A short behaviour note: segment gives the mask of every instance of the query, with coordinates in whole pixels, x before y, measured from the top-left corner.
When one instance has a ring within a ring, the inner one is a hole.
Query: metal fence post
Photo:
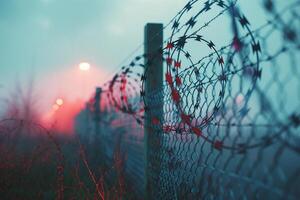
[[[145,145],[145,199],[155,199],[153,195],[155,192],[154,187],[157,183],[159,176],[160,165],[160,161],[157,157],[157,151],[160,151],[159,144],[159,130],[154,131],[151,127],[151,123],[153,112],[157,116],[162,120],[163,108],[163,98],[159,98],[159,100],[154,102],[148,95],[152,92],[162,88],[163,84],[163,59],[162,52],[158,49],[161,49],[163,44],[163,25],[155,23],[149,23],[145,25],[144,38],[144,51],[146,56],[145,59],[145,78],[146,76],[145,85],[145,92],[146,96],[145,101],[148,107],[148,111],[145,112],[145,125],[144,129]],[[155,155],[152,151],[156,151]]]
[[[95,123],[95,131],[96,137],[99,137],[100,131],[100,117],[101,107],[100,102],[101,104],[101,98],[102,88],[98,87],[96,88],[95,99],[94,111],[95,117],[94,115],[95,119],[94,117]]]

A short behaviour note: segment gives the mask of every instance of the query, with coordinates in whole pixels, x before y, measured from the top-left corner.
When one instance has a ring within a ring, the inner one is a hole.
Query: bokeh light
[[[59,98],[56,100],[56,104],[60,106],[63,105],[64,102],[63,99]]]

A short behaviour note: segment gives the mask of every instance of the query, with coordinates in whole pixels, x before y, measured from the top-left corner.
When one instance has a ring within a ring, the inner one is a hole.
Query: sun
[[[90,70],[90,64],[86,62],[83,62],[79,64],[79,69],[83,71],[87,71]]]

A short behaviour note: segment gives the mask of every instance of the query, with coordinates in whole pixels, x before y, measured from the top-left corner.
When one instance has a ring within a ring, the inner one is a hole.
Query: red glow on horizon
[[[54,111],[57,111],[59,108],[60,107],[56,104],[55,103],[52,107]]]
[[[44,116],[44,122],[47,127],[52,127],[57,133],[61,133],[69,135],[72,135],[74,132],[74,120],[76,116],[80,111],[83,107],[84,103],[83,101],[76,101],[72,102],[68,101],[63,103],[63,106],[58,106],[60,105],[55,104],[51,107],[54,109]]]
[[[41,112],[44,113],[42,119],[44,123],[45,127],[56,129],[53,131],[63,134],[71,135],[73,132],[74,120],[77,114],[86,106],[86,102],[95,95],[95,90],[97,86],[101,86],[107,78],[107,72],[100,67],[90,67],[88,73],[84,72],[73,65],[73,68],[71,65],[68,69],[58,72],[57,70],[54,74],[49,74],[41,80],[43,82],[38,86],[40,86],[39,90],[44,92],[40,94],[43,96],[42,104],[41,108],[42,108]]]

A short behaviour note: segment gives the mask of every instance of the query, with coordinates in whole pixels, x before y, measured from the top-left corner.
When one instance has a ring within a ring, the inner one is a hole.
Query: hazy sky
[[[0,76],[0,96],[4,95],[15,86],[17,80],[24,84],[34,76],[36,86],[47,84],[48,91],[52,96],[56,92],[60,93],[67,88],[73,88],[78,91],[77,87],[84,87],[77,84],[90,79],[86,77],[78,79],[88,79],[74,82],[79,75],[74,74],[77,69],[77,64],[82,61],[86,61],[91,63],[95,71],[97,71],[99,78],[91,83],[85,83],[89,93],[90,85],[100,83],[109,78],[119,67],[120,62],[143,41],[143,28],[146,22],[166,22],[178,12],[185,4],[187,0],[66,0],[0,0]],[[72,81],[62,81],[67,79]]]
[[[142,43],[144,26],[148,22],[158,22],[167,23],[186,4],[187,0],[0,0],[0,98],[6,96],[8,92],[13,90],[18,80],[23,86],[32,78],[34,78],[37,92],[46,99],[45,106],[59,96],[65,95],[69,98],[75,99],[88,96],[96,86],[109,79],[118,68],[121,61]],[[251,21],[252,27],[256,27],[264,22],[262,15],[259,11],[261,1],[240,0],[240,6],[249,19],[257,19]],[[92,66],[91,72],[84,74],[78,70],[77,65],[83,61],[90,62]],[[222,41],[221,33],[214,30],[210,34]],[[219,29],[224,30],[225,24],[220,23]]]
[[[0,3],[0,19],[1,35],[0,39],[1,45],[0,49],[1,59],[0,63],[1,69],[1,74],[4,73],[8,76],[15,76],[16,72],[20,74],[33,70],[37,73],[51,72],[72,66],[83,60],[89,61],[100,68],[107,69],[116,68],[120,61],[133,49],[142,42],[143,28],[144,24],[149,21],[164,21],[176,13],[184,4],[185,0],[167,0],[161,1],[143,0],[47,0],[2,0]],[[152,7],[156,9],[147,9]]]

